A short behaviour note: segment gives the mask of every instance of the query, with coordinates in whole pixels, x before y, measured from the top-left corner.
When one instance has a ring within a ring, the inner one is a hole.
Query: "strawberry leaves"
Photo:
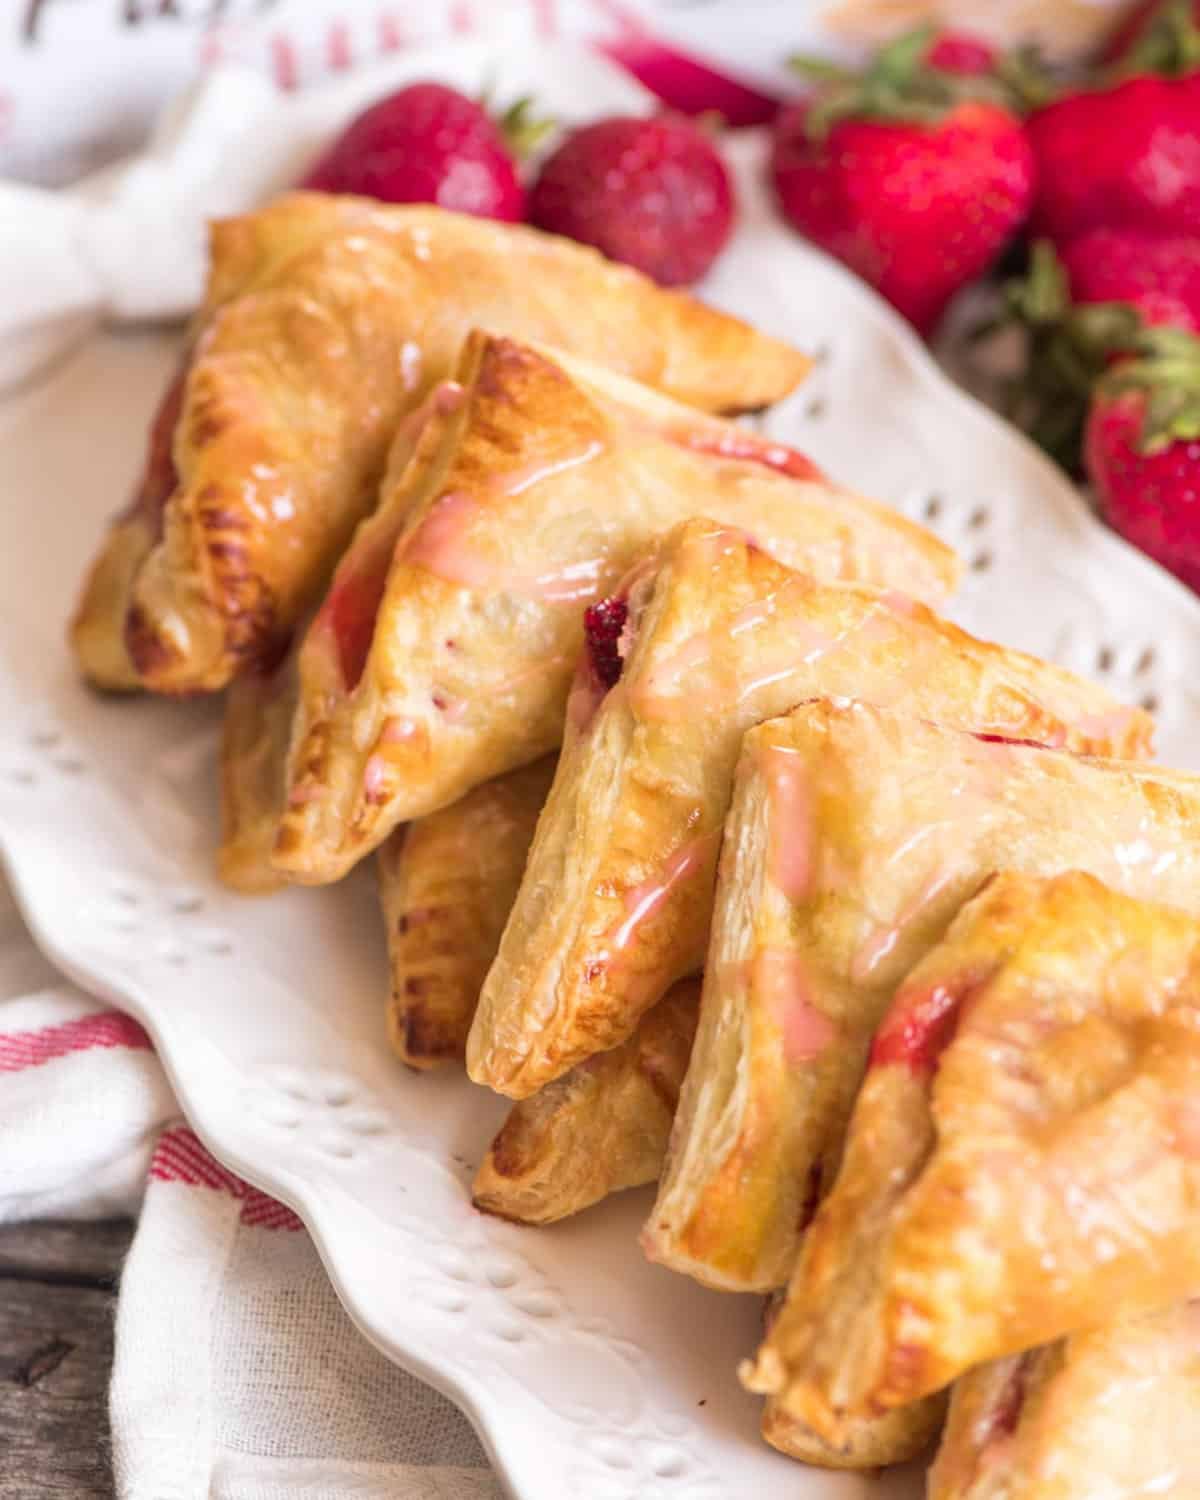
[[[1200,339],[1191,333],[1171,328],[1144,329],[1136,342],[1136,355],[1114,366],[1099,383],[1098,394],[1114,398],[1131,391],[1145,396],[1138,450],[1144,454],[1159,453],[1176,441],[1185,442],[1200,440]]]
[[[1194,0],[1165,0],[1139,30],[1128,49],[1121,53],[1114,75],[1118,79],[1151,72],[1176,78],[1200,68],[1200,27],[1197,23],[1198,8]]]
[[[807,115],[807,129],[813,142],[822,142],[837,123],[848,118],[936,126],[964,100],[983,100],[1006,108],[1014,105],[1014,88],[1000,76],[996,62],[982,44],[970,44],[979,55],[968,70],[939,63],[938,56],[944,51],[947,58],[958,55],[946,47],[947,42],[966,41],[938,31],[933,27],[918,27],[903,34],[877,52],[862,72],[822,59],[798,53],[789,59],[789,66],[814,86],[814,96]]]

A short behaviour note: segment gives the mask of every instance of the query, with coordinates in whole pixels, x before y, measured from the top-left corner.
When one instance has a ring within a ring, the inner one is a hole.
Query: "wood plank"
[[[112,1358],[116,1276],[132,1231],[128,1223],[12,1226],[0,1229],[0,1268],[0,1304],[0,1500],[113,1500],[107,1415],[107,1391]]]
[[[89,1223],[35,1222],[0,1227],[0,1278],[36,1279],[51,1282],[77,1280],[84,1283],[110,1284],[115,1282],[132,1237],[133,1225],[129,1220],[119,1219]]]

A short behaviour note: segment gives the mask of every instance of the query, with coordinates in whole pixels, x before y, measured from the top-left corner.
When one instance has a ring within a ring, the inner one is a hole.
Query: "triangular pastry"
[[[1010,872],[997,875],[955,920],[945,938],[905,979],[875,1037],[837,1180],[806,1237],[785,1304],[760,1352],[751,1382],[834,1441],[843,1419],[885,1411],[942,1388],[972,1366],[1200,1293],[1200,923],[1184,911],[1120,894],[1084,872],[1043,879]],[[1171,893],[1200,911],[1200,859],[1182,842],[1157,852],[1176,861]]]
[[[291,193],[252,214],[215,223],[211,232],[209,283],[182,378],[162,403],[139,501],[114,526],[87,581],[71,634],[85,674],[99,686],[181,692],[215,690],[274,649],[322,587],[355,525],[372,505],[389,440],[401,416],[453,368],[461,341],[471,326],[559,342],[709,410],[761,409],[790,391],[808,368],[805,356],[731,318],[563,238],[424,206],[389,207],[345,196]]]
[[[425,1068],[464,1058],[466,1040],[482,983],[491,964],[520,882],[537,820],[553,777],[554,757],[548,757],[480,786],[446,809],[398,829],[377,853],[377,869],[390,963],[389,1037],[398,1056],[412,1067]]]
[[[480,1001],[467,1052],[471,1077],[514,1097],[525,1097],[596,1051],[619,1044],[671,983],[701,969],[707,945],[717,854],[742,736],[750,726],[809,698],[854,694],[992,733],[1092,750],[1140,751],[1150,725],[1144,713],[1119,708],[1108,694],[1059,668],[968,636],[907,596],[847,585],[823,585],[780,564],[739,533],[702,519],[678,527],[663,544],[655,569],[642,574],[612,606],[624,624],[616,640],[598,639],[582,666],[568,714],[571,729],[510,921]]]
[[[221,841],[217,858],[218,875],[226,885],[245,894],[267,893],[285,883],[271,859],[276,828],[285,802],[286,753],[299,692],[298,660],[295,652],[287,652],[274,666],[250,670],[230,684],[225,701],[220,762]]]
[[[999,868],[1048,874],[1079,867],[1135,894],[1200,904],[1200,780],[1148,766],[1107,765],[1028,747],[1000,744],[860,704],[808,704],[746,736],[726,833],[694,1065],[684,1088],[670,1157],[643,1241],[651,1257],[710,1284],[744,1290],[780,1285],[790,1273],[804,1226],[836,1173],[845,1129],[874,1031],[900,979],[940,938],[959,907]]]
[[[945,1400],[939,1396],[888,1412],[847,1423],[837,1443],[830,1442],[771,1399],[766,1403],[761,1425],[762,1436],[773,1448],[803,1463],[828,1469],[851,1470],[875,1470],[910,1461],[930,1450],[945,1416]]]
[[[677,985],[645,1015],[627,1042],[588,1061],[532,1097],[514,1105],[478,1172],[472,1194],[477,1208],[523,1223],[549,1223],[580,1211],[612,1193],[654,1181],[658,1177],[694,1033],[700,982],[688,979]]]
[[[301,649],[302,692],[291,759],[289,806],[280,827],[276,860],[292,879],[319,883],[337,878],[399,824],[450,803],[472,787],[557,747],[586,605],[608,591],[656,534],[699,512],[742,527],[784,561],[831,578],[855,577],[940,600],[955,584],[959,565],[948,547],[896,513],[832,486],[796,451],[663,398],[649,389],[557,352],[477,332],[467,341],[449,387],[406,468],[394,462],[377,511],[359,530]]]
[[[1046,1347],[972,1369],[955,1384],[941,1447],[929,1475],[928,1500],[1189,1500],[1196,1500],[1200,1485],[1200,1304],[1184,1302],[1149,1314],[1109,1323]]]

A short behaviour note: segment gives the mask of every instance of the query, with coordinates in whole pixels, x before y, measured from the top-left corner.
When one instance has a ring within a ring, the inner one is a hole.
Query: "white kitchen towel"
[[[791,51],[837,50],[841,39],[875,40],[903,17],[950,20],[1004,39],[1041,34],[1048,11],[1064,41],[1095,39],[1124,0],[975,0],[965,15],[958,0],[920,0],[896,8],[889,0],[714,0],[704,5],[655,0],[285,0],[256,15],[223,7],[182,8],[153,0],[123,5],[62,6],[30,3],[15,39],[0,30],[0,173],[61,181],[65,163],[113,158],[116,144],[147,128],[155,107],[174,98],[147,150],[67,191],[0,180],[0,390],[27,379],[107,319],[119,322],[180,317],[196,305],[203,283],[206,220],[247,208],[296,180],[324,142],[366,104],[415,77],[435,77],[503,103],[532,93],[540,110],[567,125],[580,119],[581,100],[591,114],[650,110],[658,96],[693,111],[714,107],[739,124],[761,121],[796,85],[783,63]]]
[[[500,1491],[470,1424],[447,1399],[387,1361],[358,1334],[339,1304],[308,1235],[294,1213],[218,1165],[184,1123],[143,1028],[62,980],[34,949],[7,894],[0,885],[0,1222],[41,1216],[88,1217],[141,1211],[138,1230],[121,1279],[111,1404],[114,1467],[121,1500],[497,1500]],[[24,1475],[35,1489],[49,1474]]]
[[[0,389],[28,379],[106,321],[127,322],[181,318],[198,304],[205,281],[208,220],[251,208],[273,192],[294,183],[335,132],[369,102],[414,78],[436,78],[477,94],[489,87],[506,103],[534,90],[547,111],[564,122],[579,118],[580,100],[602,113],[649,109],[651,96],[618,67],[578,48],[558,48],[552,59],[481,43],[453,43],[404,54],[312,90],[291,94],[251,69],[234,65],[212,67],[162,118],[144,152],[72,191],[58,191],[0,180]]]

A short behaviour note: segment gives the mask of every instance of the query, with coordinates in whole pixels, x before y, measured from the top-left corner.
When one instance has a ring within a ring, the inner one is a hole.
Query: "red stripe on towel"
[[[116,1011],[107,1011],[41,1029],[0,1035],[0,1072],[13,1072],[40,1066],[67,1055],[96,1048],[126,1048],[148,1051],[152,1045],[146,1031],[132,1018]]]
[[[150,1169],[150,1178],[155,1181],[183,1183],[225,1193],[241,1202],[240,1221],[249,1227],[287,1230],[293,1232],[303,1229],[303,1223],[294,1212],[258,1189],[252,1187],[214,1159],[190,1128],[181,1125],[164,1133],[156,1148]]]

